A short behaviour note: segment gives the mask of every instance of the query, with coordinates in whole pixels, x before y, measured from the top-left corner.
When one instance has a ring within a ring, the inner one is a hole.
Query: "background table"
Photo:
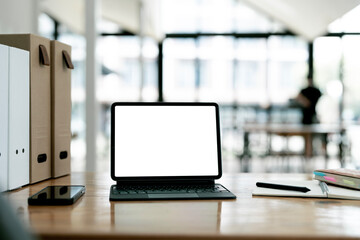
[[[329,159],[328,158],[327,146],[329,141],[328,139],[329,135],[335,134],[339,135],[338,148],[338,156],[341,166],[345,167],[344,152],[344,146],[343,141],[346,130],[345,126],[337,124],[314,124],[310,125],[296,124],[283,124],[275,123],[269,124],[246,124],[242,126],[243,134],[243,153],[239,157],[244,171],[249,171],[250,160],[252,156],[252,153],[250,145],[250,134],[256,134],[263,133],[267,134],[268,138],[266,153],[267,156],[283,156],[287,157],[294,154],[287,150],[280,152],[273,152],[271,146],[271,137],[275,135],[287,138],[294,136],[300,136],[304,138],[304,151],[300,154],[306,158],[311,158],[313,155],[313,144],[312,140],[316,137],[321,138],[325,160]]]
[[[228,188],[239,197],[235,200],[208,200],[119,202],[109,202],[109,187],[114,183],[107,174],[81,173],[73,173],[72,175],[53,180],[46,181],[4,194],[14,206],[18,216],[44,239],[160,239],[239,239],[333,239],[360,238],[360,202],[349,200],[319,199],[265,197],[252,197],[251,192],[255,185],[256,181],[270,179],[296,179],[300,180],[311,179],[311,175],[299,174],[243,174],[225,175],[219,182]],[[28,206],[26,198],[49,185],[61,185],[64,184],[86,184],[86,193],[78,202],[70,206]]]

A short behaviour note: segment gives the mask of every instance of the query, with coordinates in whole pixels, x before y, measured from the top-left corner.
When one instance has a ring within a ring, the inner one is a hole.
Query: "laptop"
[[[219,112],[219,106],[215,103],[128,103],[118,102],[111,105],[111,178],[118,183],[110,187],[110,200],[155,200],[190,199],[235,199],[236,196],[220,184],[215,183],[215,179],[219,179],[222,175]]]

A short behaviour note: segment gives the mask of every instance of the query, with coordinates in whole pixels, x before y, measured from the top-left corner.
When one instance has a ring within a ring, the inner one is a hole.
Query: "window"
[[[165,101],[194,101],[196,97],[196,78],[197,48],[194,39],[166,39],[163,44],[164,60],[163,76],[164,82],[164,97]]]
[[[342,92],[342,84],[340,80],[340,65],[342,52],[341,39],[337,37],[322,37],[316,39],[314,43],[314,66],[315,70],[314,77],[315,84],[319,87],[323,94],[318,104],[318,108],[319,120],[324,123],[334,123],[339,122],[339,105],[340,99]]]
[[[303,41],[297,37],[285,37],[271,36],[268,41],[269,57],[269,81],[268,85],[270,101],[272,103],[286,103],[291,98],[295,97],[301,88],[306,82],[306,77],[308,73],[307,64],[308,55],[306,42]]]
[[[235,101],[241,104],[249,104],[268,103],[268,95],[266,87],[267,83],[267,42],[265,38],[240,38],[236,40],[235,57],[236,62],[235,71]]]

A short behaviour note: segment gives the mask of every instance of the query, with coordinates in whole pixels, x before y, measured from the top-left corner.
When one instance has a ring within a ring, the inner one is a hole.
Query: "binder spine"
[[[30,100],[31,98],[30,114],[30,183],[35,183],[47,179],[51,177],[51,94],[49,56],[50,44],[50,40],[32,35],[30,37],[30,65],[31,69],[30,78]]]
[[[20,187],[29,183],[29,130],[30,132],[29,123],[29,116],[30,112],[29,101],[30,97],[29,88],[29,52],[27,51],[10,47],[9,52],[9,128],[8,140],[9,144],[8,152],[9,156],[8,169],[9,169],[8,182],[9,190]]]
[[[52,169],[52,176],[54,178],[70,174],[71,168],[71,154],[70,150],[71,138],[71,71],[74,67],[71,61],[71,47],[58,41],[51,41],[51,72],[52,94]]]
[[[8,101],[9,93],[8,95],[9,87],[8,85],[9,81],[9,48],[6,46],[0,44],[0,192],[8,190],[8,117],[9,117]]]

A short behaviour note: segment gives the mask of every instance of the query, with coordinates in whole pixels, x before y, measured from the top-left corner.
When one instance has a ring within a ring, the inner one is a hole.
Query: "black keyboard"
[[[125,194],[165,194],[188,193],[211,193],[230,192],[220,184],[216,184],[214,185],[128,185],[122,186],[117,185],[112,187],[112,193],[116,195]]]

